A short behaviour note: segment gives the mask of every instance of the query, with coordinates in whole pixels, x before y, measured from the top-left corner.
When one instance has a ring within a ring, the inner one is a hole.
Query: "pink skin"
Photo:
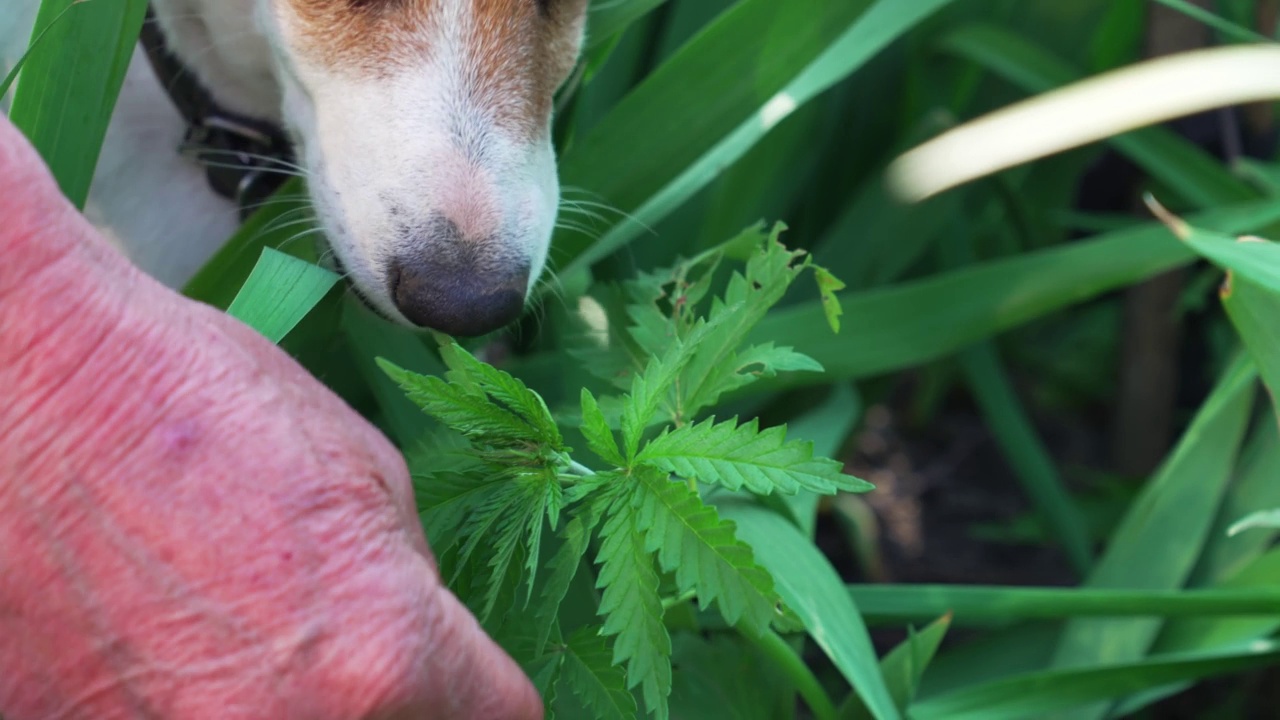
[[[42,163],[22,136],[0,116],[0,714],[7,720],[94,718],[295,718],[308,720],[370,718],[541,718],[541,702],[521,671],[485,634],[439,579],[417,520],[404,462],[383,437],[276,348],[231,318],[172,293],[130,266],[62,199]]]

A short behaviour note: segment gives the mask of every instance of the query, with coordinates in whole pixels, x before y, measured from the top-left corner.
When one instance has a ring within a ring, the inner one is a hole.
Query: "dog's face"
[[[458,335],[478,335],[516,320],[533,285],[544,267],[560,198],[550,134],[552,96],[574,67],[581,45],[587,0],[269,0],[276,58],[284,88],[284,119],[295,135],[300,159],[307,169],[317,213],[336,256],[360,294],[388,317]]]

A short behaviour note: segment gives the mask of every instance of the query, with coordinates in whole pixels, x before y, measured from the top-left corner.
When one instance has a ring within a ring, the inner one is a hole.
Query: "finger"
[[[440,586],[434,594],[429,622],[432,639],[426,650],[427,654],[423,676],[427,693],[419,707],[391,717],[400,718],[440,718],[444,720],[541,720],[543,713],[542,700],[524,672],[485,632],[467,608],[451,593]]]

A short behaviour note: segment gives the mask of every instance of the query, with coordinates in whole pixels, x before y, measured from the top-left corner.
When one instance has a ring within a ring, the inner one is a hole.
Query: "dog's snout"
[[[436,253],[423,253],[394,259],[389,266],[388,282],[390,295],[397,309],[410,323],[456,336],[473,337],[497,330],[517,320],[523,309],[528,285],[529,269],[527,265],[502,269],[488,269],[473,261],[443,257]]]

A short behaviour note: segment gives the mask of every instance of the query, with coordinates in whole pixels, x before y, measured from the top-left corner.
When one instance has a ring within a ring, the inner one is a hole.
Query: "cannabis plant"
[[[783,371],[822,371],[819,363],[789,347],[747,343],[748,334],[802,272],[813,270],[834,330],[840,313],[833,294],[842,285],[802,251],[789,251],[779,240],[781,225],[766,233],[759,226],[690,260],[626,283],[626,335],[604,333],[594,347],[578,352],[588,368],[626,392],[599,397],[583,387],[578,415],[556,417],[539,396],[513,376],[478,360],[454,342],[442,337],[441,354],[449,370],[444,377],[416,375],[383,361],[383,367],[415,403],[444,426],[418,451],[414,477],[424,523],[448,582],[495,635],[506,639],[546,691],[560,674],[601,717],[634,717],[636,708],[628,688],[639,688],[647,711],[665,718],[672,684],[672,640],[663,614],[676,603],[696,602],[699,611],[714,609],[723,625],[754,638],[795,625],[775,591],[773,580],[710,501],[713,493],[773,494],[862,492],[871,486],[842,472],[841,463],[815,455],[811,442],[787,439],[785,427],[761,428],[757,420],[703,418],[724,396]],[[567,617],[566,597],[587,556],[594,560],[595,618]],[[721,294],[712,295],[723,265],[745,260],[745,269],[731,271]],[[569,427],[586,447],[570,447],[560,425]],[[578,629],[566,639],[566,624]]]

